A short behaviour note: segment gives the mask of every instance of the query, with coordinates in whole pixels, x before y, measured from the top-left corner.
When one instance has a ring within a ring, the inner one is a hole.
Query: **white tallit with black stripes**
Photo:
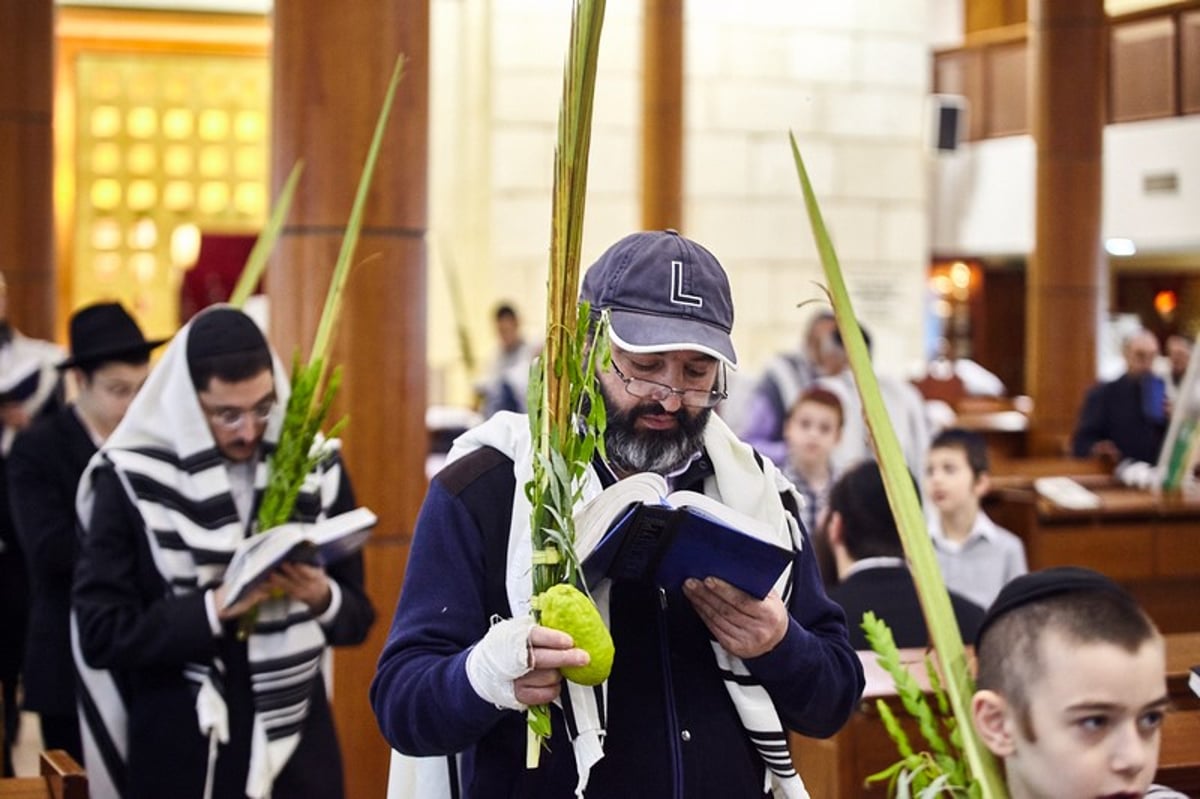
[[[703,492],[742,512],[766,522],[777,532],[771,542],[797,551],[803,541],[796,520],[784,509],[778,494],[795,490],[769,460],[760,465],[751,448],[739,440],[719,416],[711,414],[705,430],[704,446],[715,472],[706,481]],[[516,482],[507,555],[507,595],[515,618],[530,613],[531,566],[530,507],[524,488],[532,473],[531,444],[527,416],[502,412],[457,438],[448,457],[448,463],[480,447],[491,446],[513,459]],[[714,658],[742,724],[766,766],[764,791],[770,791],[776,799],[808,799],[809,795],[791,761],[786,731],[766,690],[753,679],[743,662],[712,641]],[[566,680],[559,702],[572,740],[579,779],[576,796],[584,796],[590,770],[603,756],[606,686],[586,687]],[[393,753],[393,769],[408,768],[415,784],[437,783],[428,772],[445,768],[445,758],[427,758],[425,767]],[[609,584],[607,580],[592,588],[592,595],[607,625]],[[791,567],[787,568],[775,587],[786,604],[791,596]],[[590,469],[583,490],[583,502],[601,491],[600,480]],[[432,792],[420,794],[416,799],[441,799]]]
[[[219,585],[234,549],[246,535],[250,521],[240,516],[232,494],[228,467],[216,447],[190,379],[186,357],[189,326],[176,335],[116,430],[91,462],[81,482],[76,507],[84,523],[91,517],[91,471],[103,463],[111,464],[142,519],[156,567],[174,594],[184,595]],[[272,783],[295,749],[309,709],[311,684],[319,671],[325,644],[325,635],[304,604],[284,598],[261,603],[256,627],[247,642],[254,716],[246,795],[254,799],[270,796]],[[98,712],[84,719],[85,759],[93,799],[120,795],[127,736],[125,708],[115,682],[107,673],[86,667],[72,634],[84,705],[90,702]],[[198,728],[210,740],[209,785],[212,779],[218,742],[228,740],[228,717],[223,695],[223,664],[218,660],[184,665],[184,676],[196,686]],[[311,522],[323,516],[338,494],[341,468],[328,462],[307,477],[292,518]],[[267,449],[278,439],[289,389],[287,378],[275,358],[275,386],[278,400],[264,436]],[[255,465],[254,494],[259,497],[266,484],[267,466],[264,458]]]

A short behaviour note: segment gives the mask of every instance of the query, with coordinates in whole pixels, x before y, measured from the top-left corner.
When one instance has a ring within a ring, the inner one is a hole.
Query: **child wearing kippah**
[[[972,700],[973,724],[987,747],[1003,762],[1010,799],[1180,798],[1184,795],[1150,784],[1157,769],[1163,719],[1168,708],[1164,641],[1148,616],[1122,588],[1101,574],[1082,568],[1064,567],[1027,574],[1008,583],[988,611],[975,642],[978,662],[977,691]]]

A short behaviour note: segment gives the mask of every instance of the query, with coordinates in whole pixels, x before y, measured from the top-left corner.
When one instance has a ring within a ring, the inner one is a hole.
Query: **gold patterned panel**
[[[266,216],[268,121],[270,75],[266,59],[216,54],[182,54],[81,52],[76,62],[76,219],[73,248],[72,308],[101,299],[118,299],[134,309],[150,335],[169,335],[177,329],[181,281],[190,263],[181,263],[195,247],[180,245],[195,238],[195,230],[248,231],[258,230]]]

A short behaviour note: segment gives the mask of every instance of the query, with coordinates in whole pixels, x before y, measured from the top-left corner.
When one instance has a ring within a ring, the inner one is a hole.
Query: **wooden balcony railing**
[[[1200,113],[1200,0],[1191,0],[1157,8],[1109,18],[1108,97],[1107,119],[1111,123],[1161,118]],[[1030,70],[1026,24],[1019,24],[970,35],[965,46],[935,52],[933,67],[933,86],[936,93],[964,96],[967,110],[964,138],[970,141],[1029,132],[1028,91]]]

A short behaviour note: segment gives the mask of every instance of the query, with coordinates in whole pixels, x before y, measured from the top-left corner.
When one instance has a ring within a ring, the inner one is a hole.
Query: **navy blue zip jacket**
[[[473,692],[464,669],[468,650],[486,633],[492,614],[510,615],[504,587],[504,563],[514,490],[513,461],[492,448],[481,449],[448,466],[433,480],[418,519],[399,604],[369,695],[383,734],[395,749],[414,756],[463,754],[461,774],[452,779],[453,793],[464,798],[572,799],[577,780],[572,749],[557,708],[552,711],[554,733],[537,769],[525,769],[525,714],[497,708]],[[617,653],[609,681],[604,758],[591,770],[586,799],[732,799],[764,797],[765,767],[745,733],[713,660],[709,633],[684,596],[626,582],[612,586],[610,621]],[[776,649],[745,664],[768,691],[785,726],[807,735],[826,738],[843,726],[864,688],[861,664],[849,642],[843,611],[825,596],[808,536],[794,566],[790,629]],[[699,491],[712,466],[701,457],[674,487]]]

